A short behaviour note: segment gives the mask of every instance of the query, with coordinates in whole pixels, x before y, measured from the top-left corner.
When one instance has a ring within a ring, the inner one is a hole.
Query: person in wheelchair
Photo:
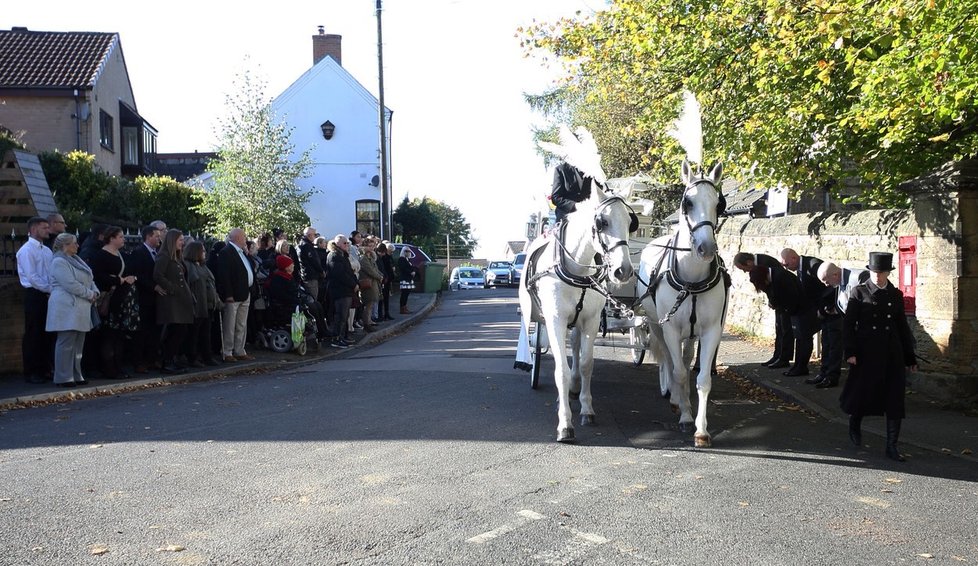
[[[322,341],[328,340],[328,328],[325,321],[322,305],[302,286],[297,284],[293,276],[294,262],[288,255],[278,255],[275,260],[277,268],[268,279],[268,295],[270,303],[267,314],[269,326],[290,324],[292,315],[298,305],[309,316],[315,320],[317,329],[317,340]]]

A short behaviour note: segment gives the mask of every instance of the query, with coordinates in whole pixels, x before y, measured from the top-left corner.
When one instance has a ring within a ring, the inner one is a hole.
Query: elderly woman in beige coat
[[[91,269],[77,254],[79,246],[75,236],[68,233],[59,234],[53,244],[54,255],[50,268],[50,280],[52,289],[48,305],[46,331],[58,333],[55,350],[54,383],[64,388],[87,383],[81,372],[81,359],[86,333],[92,329],[92,306],[99,294]]]
[[[380,286],[384,277],[377,264],[376,248],[378,240],[372,237],[368,237],[363,240],[360,261],[361,268],[359,273],[360,295],[362,304],[361,323],[366,332],[371,331],[375,325],[370,318],[375,303],[380,299]]]

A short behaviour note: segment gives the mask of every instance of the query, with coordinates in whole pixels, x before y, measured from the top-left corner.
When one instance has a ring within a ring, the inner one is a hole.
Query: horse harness
[[[574,317],[568,324],[569,329],[575,326],[583,307],[584,300],[588,290],[593,290],[601,294],[607,299],[612,297],[603,284],[608,278],[609,267],[604,260],[615,248],[628,245],[627,240],[619,240],[609,247],[599,236],[608,224],[598,214],[602,209],[616,202],[622,203],[630,212],[630,220],[629,233],[637,230],[638,218],[631,208],[620,196],[613,196],[602,201],[596,209],[595,222],[591,229],[593,239],[597,240],[603,252],[595,255],[596,265],[583,264],[573,259],[564,244],[567,226],[563,219],[555,227],[557,234],[553,240],[554,267],[538,273],[535,272],[536,262],[549,244],[538,248],[532,255],[527,257],[525,269],[529,276],[526,280],[526,285],[537,311],[542,310],[536,286],[537,281],[552,274],[569,286],[581,289],[581,293],[576,305]],[[594,272],[587,275],[578,275],[567,270],[571,263]]]
[[[660,257],[652,273],[652,277],[644,294],[636,299],[636,304],[641,302],[646,296],[650,296],[655,305],[655,294],[658,286],[663,279],[678,293],[675,303],[666,316],[657,322],[661,325],[666,324],[678,310],[687,298],[691,296],[692,304],[690,315],[690,339],[695,338],[696,308],[697,296],[712,289],[722,280],[726,288],[731,287],[731,279],[719,254],[715,255],[706,278],[697,282],[687,282],[679,276],[676,251],[691,251],[691,248],[678,247],[679,234],[677,231],[670,245],[652,244],[666,249]],[[681,206],[682,215],[691,234],[700,227],[708,226],[716,233],[717,226],[708,219],[692,225],[686,212],[687,195],[684,193]],[[721,193],[717,208],[718,217],[725,212],[726,203]],[[687,187],[686,191],[702,183],[709,184],[716,190],[715,185],[709,180],[701,179]],[[668,269],[661,270],[667,254],[670,258]]]

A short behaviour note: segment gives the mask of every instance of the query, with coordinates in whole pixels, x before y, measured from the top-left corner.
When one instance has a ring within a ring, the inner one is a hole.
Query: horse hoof
[[[575,441],[575,434],[574,429],[570,428],[560,429],[557,437],[557,441],[563,443],[571,443]]]
[[[692,428],[692,424],[687,422],[681,422],[678,426],[680,432],[687,433],[688,431],[689,433]]]
[[[698,434],[694,436],[694,446],[698,448],[708,448],[712,446],[711,436],[707,434],[702,435]]]
[[[581,426],[590,426],[594,425],[595,421],[594,415],[590,415],[582,414],[581,417]]]

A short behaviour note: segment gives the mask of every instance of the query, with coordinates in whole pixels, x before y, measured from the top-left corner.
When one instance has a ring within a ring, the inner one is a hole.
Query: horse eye
[[[684,212],[684,213],[689,211],[692,207],[692,203],[690,199],[688,197],[683,199],[682,204],[682,208]]]

